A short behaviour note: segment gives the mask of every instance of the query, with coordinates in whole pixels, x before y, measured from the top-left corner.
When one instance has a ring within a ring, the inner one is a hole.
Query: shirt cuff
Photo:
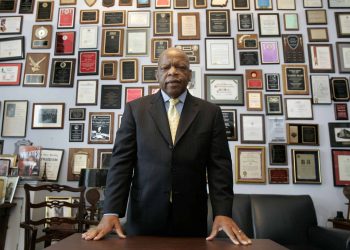
[[[114,216],[119,217],[119,214],[115,213],[105,213],[104,216],[106,215],[109,216]]]

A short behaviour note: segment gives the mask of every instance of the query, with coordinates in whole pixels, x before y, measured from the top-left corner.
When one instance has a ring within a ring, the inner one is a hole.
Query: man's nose
[[[168,72],[168,74],[176,74],[177,70],[175,66],[171,66]]]

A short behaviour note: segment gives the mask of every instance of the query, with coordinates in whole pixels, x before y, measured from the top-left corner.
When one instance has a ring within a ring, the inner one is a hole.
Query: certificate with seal
[[[205,39],[206,51],[206,69],[209,70],[235,70],[234,45],[234,39],[232,38],[219,39],[209,38],[211,39],[207,38]]]
[[[86,168],[92,168],[94,163],[94,149],[92,148],[69,148],[68,164],[67,179],[69,181],[78,181],[80,177],[80,175],[81,169]]]
[[[76,105],[97,105],[98,81],[99,80],[78,80],[77,82],[76,101]]]
[[[265,144],[265,116],[262,114],[240,114],[241,139],[241,143],[252,144]]]
[[[0,63],[0,86],[13,86],[18,85],[20,84],[22,65],[22,63]]]
[[[313,149],[306,150],[306,149],[300,150],[302,149],[292,149],[293,174],[293,184],[321,184],[321,179],[320,158],[320,151]]]
[[[280,35],[280,29],[279,14],[270,13],[268,14],[258,13],[259,33],[260,37],[279,37]]]
[[[25,51],[24,36],[20,36],[18,37],[14,37],[0,38],[0,61],[4,61],[15,60],[24,59]]]

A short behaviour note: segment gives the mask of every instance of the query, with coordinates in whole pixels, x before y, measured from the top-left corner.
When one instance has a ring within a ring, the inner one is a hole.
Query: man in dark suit
[[[114,229],[121,239],[126,237],[120,224],[119,218],[124,217],[128,201],[127,223],[126,228],[128,235],[145,235],[190,236],[204,237],[207,233],[207,178],[214,217],[213,229],[207,240],[212,240],[220,230],[224,230],[235,244],[250,244],[251,240],[241,231],[231,218],[233,195],[232,163],[220,107],[190,95],[187,90],[187,85],[191,78],[191,72],[187,55],[180,50],[171,48],[162,53],[159,60],[157,75],[161,91],[153,95],[147,96],[126,104],[121,126],[118,130],[111,160],[111,167],[108,174],[104,208],[104,215],[97,228],[89,231],[81,236],[87,240],[98,240]]]

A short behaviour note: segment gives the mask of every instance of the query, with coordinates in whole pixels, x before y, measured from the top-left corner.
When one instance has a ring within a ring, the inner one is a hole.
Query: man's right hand
[[[126,238],[126,236],[123,231],[122,227],[120,223],[119,217],[114,215],[104,215],[96,228],[90,229],[86,232],[82,234],[82,238],[86,240],[99,240],[105,236],[107,234],[113,230],[116,232],[120,239],[121,238]]]

